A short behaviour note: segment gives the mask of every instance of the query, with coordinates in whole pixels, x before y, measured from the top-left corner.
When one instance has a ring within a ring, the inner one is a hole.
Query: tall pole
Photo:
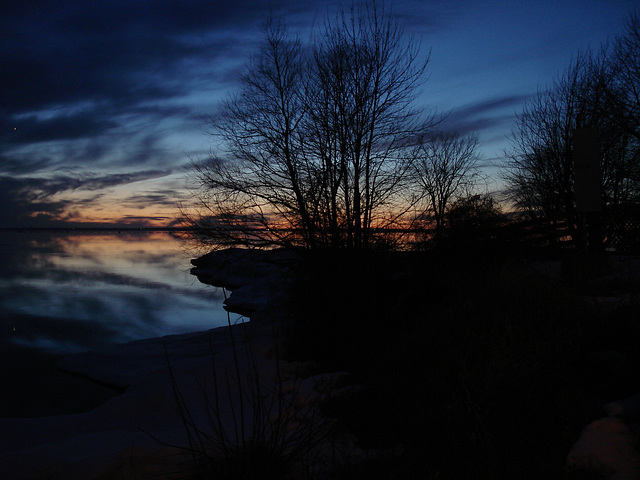
[[[573,137],[574,183],[576,210],[582,221],[578,228],[580,232],[577,248],[583,252],[598,253],[602,251],[603,247],[602,220],[602,198],[601,191],[602,177],[600,167],[599,138],[597,128],[581,128],[574,130]]]

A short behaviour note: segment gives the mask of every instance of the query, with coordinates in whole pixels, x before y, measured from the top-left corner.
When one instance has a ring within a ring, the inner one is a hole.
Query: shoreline
[[[192,418],[206,429],[210,418],[209,401],[203,398],[203,384],[217,378],[223,383],[216,386],[229,395],[222,401],[227,412],[244,394],[233,385],[227,373],[236,367],[250,373],[254,369],[261,381],[277,378],[291,383],[299,369],[296,365],[287,365],[287,372],[281,373],[272,324],[280,321],[276,298],[268,294],[276,291],[255,277],[256,271],[245,272],[244,280],[238,286],[239,273],[234,268],[234,290],[226,301],[244,305],[247,297],[263,288],[259,303],[251,302],[251,321],[231,326],[224,326],[205,331],[140,340],[67,356],[58,364],[63,370],[124,389],[124,393],[115,396],[88,412],[31,418],[0,418],[0,462],[6,479],[58,477],[70,480],[84,480],[122,475],[137,478],[161,474],[166,478],[177,478],[185,475],[189,468],[187,451],[166,445],[190,445],[184,423],[177,410],[176,387]],[[231,339],[232,331],[241,342],[250,341],[254,360],[241,359],[239,364]],[[308,396],[327,376],[305,379],[300,393]],[[223,414],[223,430],[233,431],[235,414]],[[230,252],[222,252],[213,256],[228,265]],[[269,277],[272,281],[278,270],[268,266]],[[219,267],[209,265],[214,271]]]
[[[339,379],[344,372],[312,375],[310,366],[297,362],[282,362],[279,357],[275,326],[289,318],[282,304],[286,297],[284,290],[273,287],[285,285],[283,276],[275,283],[276,275],[288,275],[271,263],[257,265],[256,258],[264,259],[264,253],[228,250],[213,253],[196,260],[192,271],[203,283],[220,284],[233,289],[227,300],[227,308],[249,309],[251,321],[201,332],[146,339],[70,356],[62,362],[62,368],[126,389],[123,393],[90,412],[82,414],[30,419],[0,419],[0,462],[10,473],[19,472],[13,478],[61,477],[72,480],[125,477],[135,479],[156,475],[166,478],[188,477],[185,451],[166,445],[188,445],[188,427],[176,412],[185,407],[195,425],[206,425],[211,420],[210,392],[223,392],[221,429],[230,432],[237,431],[237,406],[252,383],[251,378],[278,380],[282,393],[286,390],[298,408],[315,408],[308,398],[319,398],[320,393],[339,400],[344,387],[353,388],[343,382],[338,389]],[[587,469],[598,463],[618,472],[620,478],[636,478],[640,468],[640,459],[629,446],[637,441],[636,421],[640,416],[640,395],[605,404],[602,419],[590,415],[591,423],[582,423],[582,434],[577,431],[572,448],[563,449],[568,467]],[[352,462],[364,458],[352,442],[339,445]],[[419,364],[401,380],[408,389],[423,371]],[[515,415],[528,411],[531,405],[507,405],[507,412]],[[231,341],[232,332],[240,344],[248,346],[237,350],[252,353],[238,360],[236,349]],[[367,421],[385,420],[378,411],[372,411]],[[407,409],[408,418],[413,418],[424,404]],[[236,379],[248,379],[248,384],[239,388]],[[570,387],[568,393],[582,392],[581,386]],[[538,379],[557,378],[542,371]],[[377,339],[383,342],[391,340],[385,336]],[[526,438],[526,434],[516,437],[515,441]],[[543,447],[536,452],[549,453]]]

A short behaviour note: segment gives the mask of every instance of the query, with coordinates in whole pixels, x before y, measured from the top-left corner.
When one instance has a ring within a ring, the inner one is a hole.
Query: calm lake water
[[[0,416],[39,414],[30,410],[20,413],[31,392],[42,392],[38,385],[39,380],[51,383],[52,363],[67,354],[94,349],[110,344],[152,337],[210,329],[227,323],[227,313],[222,309],[223,293],[218,289],[202,284],[189,273],[189,260],[199,253],[187,250],[178,238],[167,232],[61,232],[41,231],[5,232],[0,232],[0,363]]]

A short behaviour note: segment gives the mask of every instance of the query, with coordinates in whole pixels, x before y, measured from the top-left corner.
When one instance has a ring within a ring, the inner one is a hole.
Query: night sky
[[[303,39],[341,4],[348,7],[352,1],[290,0],[148,0],[92,1],[8,0],[0,6],[0,227],[129,225],[134,226],[168,226],[177,218],[176,203],[185,196],[186,172],[191,160],[201,158],[214,147],[203,117],[215,114],[217,103],[237,87],[238,72],[259,43],[262,24],[271,16],[284,19]],[[620,32],[638,0],[540,0],[536,1],[400,0],[387,3],[406,24],[407,33],[420,37],[425,54],[432,50],[423,97],[423,104],[449,114],[443,128],[479,134],[487,173],[494,176],[507,147],[514,116],[526,100],[564,71],[579,50],[597,47]]]

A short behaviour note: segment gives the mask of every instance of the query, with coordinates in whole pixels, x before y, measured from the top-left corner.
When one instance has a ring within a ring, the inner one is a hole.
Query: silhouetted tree
[[[622,67],[606,47],[598,55],[588,52],[579,55],[564,75],[558,78],[548,90],[541,91],[526,103],[516,122],[512,136],[512,147],[506,164],[505,175],[509,195],[515,204],[554,226],[561,223],[568,227],[571,234],[575,235],[578,218],[574,200],[573,134],[576,129],[588,127],[598,130],[600,145],[601,192],[605,212],[609,217],[622,204],[639,198],[640,188],[638,139],[629,121],[625,119],[627,110],[619,106],[632,96],[616,78],[621,74],[615,70]]]
[[[608,73],[610,80],[608,84],[607,99],[614,114],[614,120],[628,133],[640,142],[640,17],[637,12],[632,14],[626,23],[624,33],[614,40],[613,48],[608,60]]]
[[[590,105],[583,101],[586,82],[586,70],[583,66],[590,61],[590,57],[580,56],[563,77],[559,78],[549,90],[541,91],[527,102],[518,116],[512,135],[512,148],[507,161],[506,179],[510,189],[510,196],[519,207],[528,209],[532,212],[542,212],[547,220],[553,224],[561,220],[572,222],[575,216],[575,209],[573,203],[573,170],[571,150],[571,139],[579,118],[585,118]]]
[[[309,193],[315,183],[315,173],[306,163],[302,152],[305,135],[301,128],[301,122],[308,108],[303,94],[304,56],[301,42],[290,35],[282,24],[269,23],[265,29],[265,40],[260,50],[251,60],[241,79],[242,89],[222,104],[211,122],[214,132],[223,143],[226,155],[222,157],[212,155],[205,162],[194,163],[199,189],[194,196],[198,208],[189,219],[203,234],[212,236],[215,242],[253,245],[287,241],[294,235],[300,235],[303,242],[312,244],[314,237],[311,215],[313,198]]]
[[[470,229],[488,227],[492,227],[500,220],[502,213],[500,208],[494,197],[486,193],[481,194],[471,194],[457,198],[451,205],[447,212],[448,219],[452,228],[461,229]]]
[[[460,256],[470,252],[474,258],[482,258],[482,254],[491,254],[497,248],[505,247],[504,243],[498,242],[499,237],[504,236],[498,228],[502,224],[503,216],[499,204],[491,194],[485,193],[470,193],[459,196],[451,202],[446,212],[447,226],[441,241],[437,246],[447,248],[454,248]]]
[[[327,25],[314,50],[308,91],[306,97],[310,99],[309,131],[311,148],[323,171],[323,215],[332,245],[362,246],[370,242],[374,227],[393,227],[415,202],[415,198],[405,196],[411,161],[405,150],[412,136],[425,130],[433,120],[433,116],[424,117],[414,103],[418,89],[424,80],[426,61],[419,61],[419,45],[411,40],[404,42],[401,26],[388,14],[382,14],[374,7],[349,15],[341,14],[334,22]]]
[[[478,165],[479,157],[477,153],[478,139],[475,135],[464,136],[453,133],[440,133],[426,137],[422,137],[416,147],[416,160],[414,164],[416,179],[427,201],[429,213],[431,213],[435,222],[436,234],[441,234],[444,227],[447,210],[452,201],[469,192],[477,182]]]
[[[223,155],[212,157],[194,166],[199,186],[195,196],[199,212],[186,212],[192,224],[222,243],[299,245],[311,248],[326,246],[361,249],[373,243],[377,229],[400,225],[416,201],[415,192],[408,188],[412,164],[409,143],[433,124],[435,117],[414,106],[428,60],[419,59],[419,43],[404,37],[402,28],[390,12],[373,5],[354,9],[327,21],[312,45],[307,48],[280,24],[271,23],[266,27],[263,47],[251,60],[242,79],[240,92],[225,102],[211,123],[222,142]]]

